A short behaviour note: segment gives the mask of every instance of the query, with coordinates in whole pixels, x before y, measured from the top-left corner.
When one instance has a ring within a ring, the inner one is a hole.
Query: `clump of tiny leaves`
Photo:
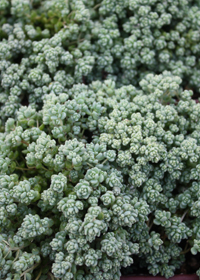
[[[4,121],[9,117],[15,117],[20,106],[30,104],[37,109],[41,109],[43,95],[52,91],[56,93],[63,92],[78,83],[89,83],[96,80],[110,79],[116,82],[116,87],[132,84],[137,87],[147,73],[161,74],[165,69],[182,78],[184,88],[192,88],[198,90],[200,86],[200,0],[169,0],[165,1],[157,0],[78,0],[0,0],[0,109],[2,113],[1,117]]]
[[[168,278],[174,275],[184,263],[187,253],[199,256],[200,247],[200,104],[192,99],[192,88],[196,92],[200,85],[200,0],[43,0],[0,0],[0,215],[0,280],[120,280],[121,270],[137,274],[135,267],[139,266],[153,275],[159,274]],[[200,277],[200,267],[196,272]]]
[[[155,275],[160,274],[169,279],[185,261],[185,255],[189,250],[194,255],[200,252],[200,105],[191,99],[192,91],[184,90],[180,87],[181,79],[166,72],[161,75],[149,74],[141,80],[139,89],[131,85],[117,88],[113,80],[94,81],[90,85],[78,84],[65,92],[60,92],[58,96],[53,90],[44,96],[42,109],[38,110],[30,106],[22,106],[17,112],[16,119],[8,118],[0,134],[0,272],[0,278],[7,280],[33,279],[92,280],[120,280],[121,267],[127,267],[139,260],[140,266],[148,268],[149,273]]]

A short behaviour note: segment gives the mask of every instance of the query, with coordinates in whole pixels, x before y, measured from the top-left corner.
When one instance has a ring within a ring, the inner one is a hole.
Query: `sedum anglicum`
[[[78,84],[59,94],[52,92],[43,96],[43,107],[38,111],[33,105],[22,106],[17,110],[16,119],[8,118],[0,134],[0,234],[0,259],[1,263],[0,278],[7,280],[16,280],[23,276],[27,279],[46,279],[107,280],[120,279],[121,269],[139,262],[141,267],[146,267],[151,275],[160,274],[168,278],[174,275],[175,271],[180,268],[185,259],[185,253],[191,249],[191,253],[195,255],[200,251],[200,223],[199,219],[200,189],[199,173],[200,155],[200,104],[191,99],[192,91],[180,88],[181,79],[167,71],[160,75],[147,74],[140,82],[138,89],[132,85],[117,87],[113,80],[95,81],[88,85]]]
[[[187,253],[199,256],[200,246],[200,102],[193,99],[200,87],[200,34],[200,4],[198,0],[111,0],[0,0],[0,215],[0,280],[57,280],[120,280],[121,273],[130,274],[139,268],[146,269],[153,275],[159,274],[167,278],[172,277],[184,264]]]
[[[2,114],[1,118],[4,122],[10,117],[15,117],[20,106],[30,104],[34,108],[41,109],[44,95],[50,93],[58,94],[64,93],[75,84],[82,83],[89,83],[96,80],[102,81],[108,79],[115,81],[117,88],[132,84],[137,87],[147,73],[161,74],[165,70],[170,71],[173,75],[181,77],[183,87],[199,90],[200,84],[200,69],[199,65],[200,49],[200,36],[199,32],[200,20],[200,5],[199,0],[173,0],[168,1],[152,0],[72,0],[68,1],[64,0],[0,0],[0,7],[1,18],[0,23],[0,107]],[[74,128],[78,134],[78,127]],[[59,130],[53,133],[59,134]]]

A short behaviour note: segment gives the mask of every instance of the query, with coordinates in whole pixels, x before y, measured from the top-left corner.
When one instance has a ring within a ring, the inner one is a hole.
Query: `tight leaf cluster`
[[[41,108],[43,101],[43,95],[50,93],[60,94],[71,88],[74,83],[89,83],[96,80],[110,79],[116,82],[117,87],[131,84],[138,86],[139,81],[148,73],[161,74],[165,69],[182,78],[184,87],[200,88],[200,36],[199,32],[200,20],[200,4],[198,0],[173,0],[168,1],[152,0],[72,0],[68,1],[64,0],[0,0],[0,7],[0,107],[3,120],[15,116],[20,106],[28,103],[37,108]]]
[[[5,280],[119,280],[122,272],[126,274],[135,273],[135,268],[147,269],[150,274],[171,278],[185,262],[187,253],[198,255],[200,251],[200,103],[192,98],[194,88],[195,94],[200,86],[200,0],[69,0],[0,0],[0,215],[0,279]]]
[[[96,280],[103,279],[107,280],[120,279],[121,268],[126,268],[139,261],[141,267],[146,267],[152,275],[160,274],[169,279],[185,260],[185,252],[191,249],[192,254],[200,253],[200,222],[199,218],[200,188],[199,168],[200,162],[200,104],[191,99],[192,92],[180,89],[181,79],[165,71],[162,75],[150,74],[140,81],[140,90],[131,85],[117,88],[114,81],[108,79],[104,82],[94,81],[90,85],[78,84],[58,95],[54,92],[44,95],[42,110],[38,110],[30,105],[21,107],[17,112],[16,119],[8,118],[0,135],[0,190],[0,243],[1,279],[11,280],[20,279],[24,276],[28,279],[57,279]],[[186,243],[189,248],[183,248]]]

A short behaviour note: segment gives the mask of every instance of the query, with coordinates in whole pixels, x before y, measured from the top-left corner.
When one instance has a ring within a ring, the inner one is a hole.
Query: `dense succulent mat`
[[[158,74],[166,70],[182,78],[184,88],[198,90],[200,86],[200,35],[199,31],[200,23],[200,1],[182,0],[165,1],[151,0],[107,0],[101,1],[85,0],[57,0],[46,1],[31,0],[1,0],[0,5],[1,20],[0,25],[0,69],[1,73],[0,100],[2,119],[15,115],[21,104],[35,106],[41,108],[43,95],[52,91],[58,93],[63,92],[72,87],[73,83],[89,83],[95,80],[113,79],[118,87],[131,84],[138,86],[139,81],[148,73],[152,72]]]
[[[24,106],[19,109],[16,119],[10,118],[6,122],[5,131],[0,134],[1,168],[0,184],[1,188],[0,200],[1,230],[1,279],[19,279],[26,274],[26,279],[49,279],[48,275],[60,279],[120,279],[120,267],[126,267],[138,260],[152,275],[161,274],[168,278],[184,263],[186,252],[190,250],[195,256],[200,250],[199,192],[200,128],[200,104],[191,99],[192,91],[182,91],[179,86],[181,79],[166,72],[161,76],[148,75],[140,83],[140,91],[131,85],[117,88],[112,80],[92,82],[89,86],[81,84],[73,86],[68,92],[57,95],[53,92],[44,97],[44,104],[41,111]]]
[[[200,105],[192,93],[198,94],[200,83],[199,53],[200,49],[200,1],[159,1],[155,0],[77,1],[0,0],[0,108],[1,112],[0,141],[0,280],[44,280],[48,279],[77,280],[119,280],[121,274],[136,273],[141,269],[153,275],[159,274],[168,278],[179,272],[183,272],[185,265],[194,260],[193,269],[199,276],[200,229]]]

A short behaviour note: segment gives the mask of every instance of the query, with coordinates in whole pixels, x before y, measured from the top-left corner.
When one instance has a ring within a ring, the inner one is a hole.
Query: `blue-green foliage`
[[[0,0],[0,212],[0,280],[45,280],[52,279],[71,280],[120,280],[121,268],[131,266],[133,262],[148,270],[151,275],[161,274],[169,279],[184,262],[186,253],[199,254],[200,248],[200,104],[192,99],[193,91],[200,87],[200,0],[102,0]]]
[[[89,85],[78,84],[58,95],[52,92],[43,96],[44,107],[39,111],[31,106],[21,106],[16,115],[16,119],[10,118],[6,121],[5,128],[0,135],[0,159],[1,165],[0,186],[1,190],[0,199],[0,237],[1,279],[18,279],[26,274],[27,279],[48,278],[84,280],[92,279],[119,280],[121,268],[130,266],[135,261],[139,260],[153,275],[160,274],[169,279],[185,260],[185,252],[180,243],[187,241],[189,248],[194,255],[200,251],[199,191],[200,131],[200,104],[191,99],[192,92],[180,88],[181,79],[165,71],[162,75],[148,74],[140,83],[140,90],[131,85],[116,88],[114,80],[94,81]]]
[[[131,84],[138,86],[139,81],[148,73],[152,72],[158,74],[166,70],[183,78],[183,87],[198,89],[200,85],[200,37],[199,33],[200,19],[200,4],[198,0],[175,0],[171,1],[149,0],[105,0],[101,1],[95,0],[74,0],[70,1],[60,0],[43,1],[33,0],[0,0],[0,10],[2,17],[0,21],[0,82],[0,106],[3,120],[15,116],[19,107],[27,102],[37,108],[41,108],[44,94],[53,93],[57,95],[65,92],[75,83],[87,83],[97,80],[111,79],[116,82],[117,87]]]

